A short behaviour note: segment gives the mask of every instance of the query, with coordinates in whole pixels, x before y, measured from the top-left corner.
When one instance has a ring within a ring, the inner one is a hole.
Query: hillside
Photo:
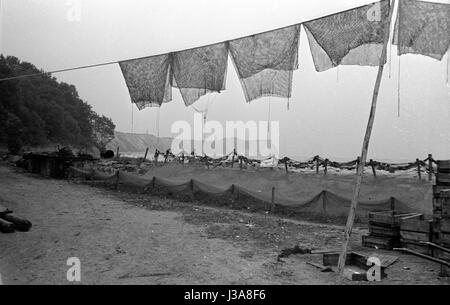
[[[150,153],[152,153],[157,149],[163,151],[171,147],[172,138],[160,138],[158,142],[157,136],[146,134],[134,134],[115,131],[115,138],[107,145],[107,149],[110,149],[114,151],[119,147],[121,152],[137,153],[141,153],[145,152],[146,148],[149,148]]]

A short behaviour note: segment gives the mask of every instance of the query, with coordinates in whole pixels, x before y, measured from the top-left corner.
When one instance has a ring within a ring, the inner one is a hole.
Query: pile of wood
[[[395,210],[388,210],[390,211],[369,212],[368,216],[369,220],[369,234],[362,237],[362,242],[363,246],[368,247],[391,250],[401,245],[401,223],[403,218],[412,219],[422,217],[422,214],[414,213],[405,213]]]
[[[426,220],[422,214],[418,214],[418,216],[412,217],[405,217],[401,218],[400,223],[400,241],[403,248],[406,248],[419,253],[429,255],[433,255],[433,248],[429,246],[429,243],[432,242],[433,224],[433,220]]]
[[[16,231],[18,231],[25,232],[30,230],[32,225],[30,221],[20,218],[16,216],[12,215],[12,211],[6,210],[0,210],[0,232],[3,233],[12,233]]]
[[[450,160],[445,161],[437,161],[437,167],[438,171],[436,175],[436,184],[433,188],[433,242],[441,247],[450,249]],[[447,252],[439,248],[435,248],[433,254],[434,257],[450,262],[450,253]],[[442,273],[449,275],[450,271],[448,267],[444,266],[443,267]]]

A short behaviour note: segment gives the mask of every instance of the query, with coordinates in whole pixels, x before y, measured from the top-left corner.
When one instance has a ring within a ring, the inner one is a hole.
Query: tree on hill
[[[109,142],[113,140],[115,136],[114,134],[115,126],[111,119],[104,116],[100,116],[96,114],[93,114],[92,119],[93,130],[94,138],[94,144],[99,150],[101,152],[106,150],[106,146]]]
[[[91,106],[78,97],[78,93],[75,86],[58,81],[53,77],[47,74],[5,81],[0,81],[0,145],[6,145],[12,153],[18,153],[22,147],[30,147],[51,144],[69,145],[80,148],[97,147],[99,130],[94,129],[95,118],[100,116],[93,111]],[[30,63],[22,62],[16,57],[0,55],[0,78],[12,77],[26,74],[43,72]],[[104,130],[115,127],[111,120],[102,116],[101,121],[109,128],[103,127],[99,131],[109,136],[110,132]]]

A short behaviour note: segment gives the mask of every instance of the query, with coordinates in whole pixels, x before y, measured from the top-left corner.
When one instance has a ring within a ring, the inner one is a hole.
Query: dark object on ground
[[[305,262],[308,264],[319,269],[320,269],[321,272],[333,272],[332,268],[328,266],[325,266],[311,262]]]
[[[115,157],[113,156],[115,156],[113,151],[111,150],[107,150],[100,153],[101,158],[106,159],[111,159]]]
[[[15,230],[15,225],[12,223],[2,219],[0,219],[0,232],[5,233],[13,233]]]
[[[28,153],[23,155],[23,161],[17,163],[17,165],[25,168],[28,172],[40,174],[47,177],[57,178],[58,179],[66,177],[68,169],[78,163],[82,163],[86,161],[94,161],[93,156],[86,157],[82,157],[68,156],[71,154],[66,150],[62,149],[58,152],[46,153]]]
[[[0,215],[0,219],[2,219],[13,224],[14,224],[16,230],[20,231],[25,232],[29,231],[32,226],[32,224],[30,221],[14,216],[10,214],[6,214],[4,215]]]
[[[60,149],[59,150],[59,155],[65,157],[75,157],[74,153],[73,152],[70,148],[71,147],[64,147]]]
[[[287,257],[294,254],[311,254],[311,249],[307,248],[300,248],[297,244],[296,246],[292,248],[288,248],[282,249],[281,253],[278,255],[278,259]]]

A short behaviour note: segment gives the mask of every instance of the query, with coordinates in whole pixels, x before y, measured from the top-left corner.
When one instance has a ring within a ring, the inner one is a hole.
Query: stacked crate
[[[369,220],[369,235],[363,236],[362,241],[363,246],[368,247],[372,247],[382,249],[392,250],[393,248],[400,247],[400,231],[401,219],[404,217],[418,217],[422,214],[403,213],[395,210],[388,210],[390,211],[369,212],[368,216]]]
[[[400,241],[403,248],[407,248],[413,251],[424,254],[429,255],[433,255],[433,249],[426,243],[432,241],[433,224],[433,220],[424,220],[423,214],[417,217],[405,217],[401,219],[400,224]]]
[[[450,160],[445,161],[437,161],[437,165],[436,184],[433,188],[433,232],[433,242],[443,247],[450,249]],[[447,253],[439,249],[435,249],[433,255],[434,257],[445,260],[450,261],[450,253]],[[449,274],[448,267],[445,267],[442,273]]]

